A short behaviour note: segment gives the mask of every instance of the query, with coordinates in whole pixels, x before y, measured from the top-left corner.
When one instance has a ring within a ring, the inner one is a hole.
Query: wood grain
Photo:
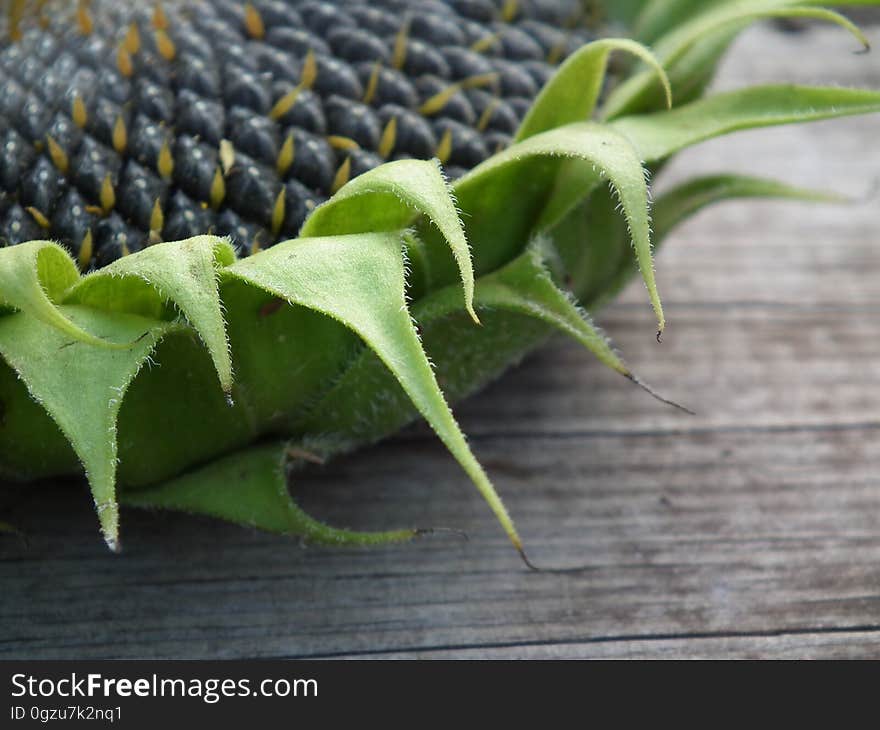
[[[0,658],[145,657],[392,657],[459,658],[879,657],[880,647],[880,244],[877,197],[864,199],[880,171],[877,116],[744,134],[698,147],[675,161],[659,187],[697,172],[746,171],[839,190],[863,201],[842,207],[773,203],[731,203],[705,211],[676,232],[658,258],[658,276],[670,325],[662,346],[654,343],[652,317],[641,285],[635,284],[598,319],[641,375],[665,394],[699,411],[694,418],[664,407],[565,342],[555,342],[456,411],[478,454],[500,487],[537,563],[573,571],[532,573],[524,569],[459,469],[424,427],[416,426],[387,443],[306,473],[296,486],[305,507],[336,524],[356,526],[438,525],[464,528],[470,541],[439,535],[406,547],[369,550],[321,550],[227,525],[177,515],[125,513],[123,556],[108,555],[100,542],[86,489],[79,483],[41,485],[3,496],[28,538],[0,538]],[[718,81],[722,89],[771,78],[880,87],[878,58],[850,55],[854,42],[839,30],[818,29],[787,36],[757,27],[738,42]]]

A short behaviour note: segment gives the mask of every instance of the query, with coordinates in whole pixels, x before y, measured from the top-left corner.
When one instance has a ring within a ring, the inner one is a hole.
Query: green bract
[[[772,85],[701,98],[716,63],[737,32],[756,19],[786,15],[836,22],[867,43],[849,20],[807,2],[622,2],[621,20],[631,23],[635,40],[604,38],[571,55],[537,98],[513,144],[449,186],[436,162],[405,160],[387,163],[354,179],[310,216],[298,237],[239,261],[228,241],[209,235],[152,246],[83,277],[64,249],[47,240],[0,249],[0,474],[19,481],[86,471],[105,540],[113,549],[119,545],[119,503],[205,514],[322,543],[374,543],[410,539],[417,530],[359,534],[322,525],[300,511],[287,490],[288,471],[304,455],[322,459],[382,438],[421,415],[470,477],[519,551],[521,538],[489,478],[473,455],[447,404],[479,388],[555,332],[567,333],[615,371],[637,380],[585,313],[611,298],[634,272],[640,271],[662,332],[665,321],[653,273],[652,250],[675,225],[708,203],[743,196],[830,200],[835,197],[756,178],[722,175],[690,181],[659,198],[650,217],[647,175],[682,148],[740,129],[880,111],[880,92]],[[631,70],[600,100],[610,54],[619,51]]]

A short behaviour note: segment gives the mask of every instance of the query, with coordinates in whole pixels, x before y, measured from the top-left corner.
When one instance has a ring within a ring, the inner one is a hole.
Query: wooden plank
[[[693,418],[662,406],[570,345],[557,341],[456,411],[476,450],[503,492],[538,564],[579,570],[535,574],[524,569],[461,472],[425,428],[415,426],[388,443],[309,471],[296,486],[305,507],[336,524],[370,528],[412,524],[464,527],[470,541],[439,535],[410,546],[367,551],[303,549],[294,541],[179,515],[125,513],[123,556],[108,555],[100,542],[89,498],[80,483],[33,486],[5,497],[29,538],[0,540],[0,657],[149,657],[346,656],[433,657],[877,657],[880,631],[880,400],[878,344],[880,340],[880,257],[875,201],[841,208],[740,202],[704,212],[680,230],[660,256],[658,272],[671,326],[661,347],[654,342],[652,317],[638,283],[599,318],[633,365],[661,391],[699,410]],[[669,179],[732,167],[863,195],[877,172],[875,117],[751,134],[694,149],[669,168]],[[729,88],[766,75],[880,87],[878,62],[850,55],[851,43],[842,32],[822,29],[787,37],[759,28],[740,41],[719,83]]]
[[[374,650],[477,646],[731,632],[752,633],[876,627],[880,606],[880,544],[875,523],[880,501],[875,479],[880,455],[875,427],[712,430],[687,433],[615,432],[482,436],[474,440],[479,454],[501,483],[538,563],[583,568],[569,574],[533,574],[523,570],[481,504],[434,442],[414,435],[328,466],[305,481],[305,506],[339,524],[449,524],[467,527],[473,540],[429,539],[410,548],[369,551],[301,550],[291,542],[179,516],[127,514],[125,557],[108,556],[93,535],[93,517],[83,494],[57,488],[55,511],[41,523],[29,549],[4,563],[3,654],[37,656],[321,656]],[[430,487],[423,477],[426,466],[433,473]]]

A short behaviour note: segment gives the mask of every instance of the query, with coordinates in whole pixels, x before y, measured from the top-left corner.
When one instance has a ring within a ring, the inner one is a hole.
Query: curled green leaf
[[[880,93],[866,90],[827,87],[814,87],[784,84],[760,86],[714,95],[668,111],[625,117],[611,122],[611,127],[627,137],[634,145],[641,159],[647,163],[657,162],[684,148],[712,138],[740,130],[825,119],[880,111]]]
[[[31,241],[17,246],[0,248],[0,306],[26,313],[63,333],[70,338],[99,347],[126,347],[125,343],[110,342],[84,329],[66,317],[55,303],[63,297],[66,290],[78,281],[79,273],[74,262],[63,248],[50,241]]]
[[[452,194],[437,162],[405,159],[391,162],[369,171],[352,180],[325,204],[318,207],[306,221],[300,235],[304,237],[329,236],[381,231],[396,231],[409,227],[417,214],[421,214],[435,226],[451,251],[457,264],[465,295],[465,306],[474,321],[478,321],[473,305],[474,272],[469,249]]]
[[[659,395],[632,372],[605,336],[594,324],[585,310],[578,305],[573,295],[560,289],[554,282],[544,263],[544,247],[550,244],[548,240],[543,246],[540,241],[535,245],[531,246],[521,257],[497,272],[479,281],[477,301],[479,305],[523,314],[538,319],[572,338],[590,352],[604,365],[634,382],[656,399],[690,413],[687,409]]]
[[[655,280],[651,255],[647,184],[639,156],[626,139],[607,126],[589,122],[581,122],[552,130],[529,138],[496,155],[460,180],[456,188],[460,200],[474,217],[488,215],[480,206],[496,201],[495,195],[487,192],[495,186],[498,180],[516,179],[530,171],[528,166],[536,161],[548,160],[556,165],[542,171],[552,185],[560,163],[569,160],[579,160],[588,164],[598,180],[607,179],[618,196],[648,293],[657,318],[659,331],[664,331],[665,320]],[[574,185],[570,197],[554,201],[561,207],[572,204],[582,197],[582,191]],[[545,196],[551,191],[545,188],[543,192]]]
[[[225,239],[204,235],[177,242],[159,243],[145,249],[137,256],[124,257],[82,279],[67,294],[65,301],[103,309],[117,309],[156,316],[160,310],[160,300],[145,306],[143,299],[139,299],[130,279],[140,279],[155,291],[159,299],[171,302],[186,318],[199,335],[210,353],[223,390],[229,394],[233,383],[233,371],[226,329],[218,287],[219,270],[235,261],[234,249]]]
[[[690,62],[682,63],[698,45],[712,48],[713,55],[718,57],[740,30],[757,20],[780,17],[814,19],[837,24],[852,34],[866,50],[871,46],[861,30],[845,16],[825,8],[809,7],[809,0],[755,0],[738,2],[722,2],[676,26],[656,42],[654,49],[659,59],[669,70],[675,81],[675,87],[693,85],[695,79],[703,80],[714,65],[697,53]],[[648,70],[631,77],[614,90],[602,108],[602,118],[610,119],[629,114],[657,109],[651,87],[653,72]]]
[[[657,77],[666,97],[667,106],[672,107],[672,93],[669,80],[662,66],[648,48],[633,40],[622,38],[609,38],[595,41],[584,46],[566,60],[559,68],[537,97],[515,135],[514,141],[520,141],[534,135],[569,123],[587,120],[592,116],[606,76],[609,56],[615,51],[622,51],[630,54],[646,63]]]
[[[117,348],[98,346],[71,337],[69,333],[26,312],[0,317],[0,355],[14,368],[33,398],[43,406],[67,438],[84,466],[92,491],[105,541],[114,551],[118,546],[118,508],[116,500],[117,416],[128,386],[149,357],[154,346],[173,326],[134,315],[107,312],[79,306],[61,306],[59,310],[64,319],[73,322],[75,327],[99,333],[102,339],[112,343],[134,343],[129,346]]]
[[[209,516],[279,534],[299,536],[310,543],[328,545],[374,545],[408,541],[420,534],[420,530],[408,529],[380,532],[362,532],[332,527],[311,517],[298,506],[289,493],[287,472],[288,448],[287,444],[267,444],[246,449],[224,457],[206,466],[191,471],[158,486],[123,493],[120,500],[123,505],[152,509],[166,509]],[[235,474],[236,479],[229,479],[228,474]]]
[[[703,208],[720,201],[742,198],[762,198],[785,199],[824,203],[841,203],[847,200],[841,195],[825,191],[807,189],[778,181],[759,177],[731,174],[700,177],[690,180],[657,197],[653,209],[654,237],[655,245],[659,246],[672,229]]]

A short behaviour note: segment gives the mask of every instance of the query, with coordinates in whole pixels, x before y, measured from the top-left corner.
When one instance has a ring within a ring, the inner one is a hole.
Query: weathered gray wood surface
[[[185,516],[126,513],[123,556],[108,555],[98,537],[90,501],[81,485],[56,485],[18,507],[13,517],[29,530],[29,541],[0,540],[0,657],[880,657],[880,208],[876,195],[870,202],[837,208],[795,204],[735,203],[706,211],[679,231],[660,255],[657,269],[671,327],[662,346],[654,342],[652,316],[639,283],[599,318],[639,372],[660,390],[700,411],[694,418],[663,407],[568,344],[558,341],[457,411],[478,453],[502,491],[536,561],[548,566],[584,566],[582,572],[535,574],[525,570],[463,475],[425,428],[415,428],[389,443],[314,471],[300,485],[305,506],[336,523],[359,526],[448,525],[467,529],[470,542],[439,536],[411,546],[369,551],[303,549],[294,542]],[[687,172],[739,169],[864,196],[880,172],[877,116],[741,135],[688,152],[669,169],[668,181]],[[739,42],[719,82],[724,88],[768,78],[880,86],[880,58],[850,55],[854,43],[840,30],[818,30],[788,37],[757,28]]]

